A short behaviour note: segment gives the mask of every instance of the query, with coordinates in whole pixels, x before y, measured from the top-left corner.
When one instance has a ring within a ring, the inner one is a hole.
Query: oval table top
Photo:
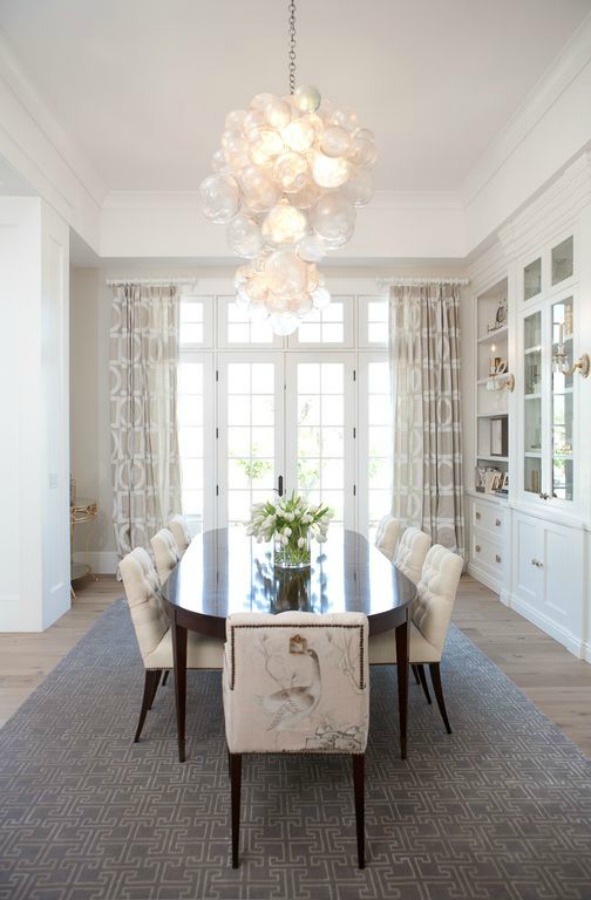
[[[416,594],[416,586],[364,537],[358,533],[331,525],[326,543],[320,544],[313,541],[311,567],[301,570],[283,570],[273,566],[272,544],[260,544],[247,536],[242,526],[207,531],[195,537],[179,563],[164,584],[163,592],[178,623],[192,630],[221,637],[225,637],[225,619],[230,613],[247,612],[277,613],[288,609],[323,613],[353,611],[362,611],[369,617],[371,634],[390,630],[399,624]]]

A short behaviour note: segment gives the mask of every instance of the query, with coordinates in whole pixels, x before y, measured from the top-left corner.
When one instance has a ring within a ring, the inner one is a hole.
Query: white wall
[[[0,631],[36,631],[47,627],[70,607],[68,502],[69,482],[68,405],[68,371],[69,360],[68,317],[69,237],[67,225],[41,200],[34,198],[0,198],[0,303],[4,338],[0,364],[1,381],[4,387],[4,438],[0,443],[0,495],[3,499],[0,520]]]

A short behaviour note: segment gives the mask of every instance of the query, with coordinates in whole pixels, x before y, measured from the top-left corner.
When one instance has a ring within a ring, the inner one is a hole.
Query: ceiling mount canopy
[[[234,110],[227,115],[220,147],[213,156],[213,172],[200,185],[203,213],[213,222],[227,225],[227,241],[233,253],[249,261],[239,266],[235,276],[236,302],[254,317],[269,320],[274,332],[285,336],[296,330],[301,319],[314,308],[323,309],[331,300],[316,265],[328,251],[343,247],[353,236],[357,207],[368,203],[373,195],[371,169],[377,157],[374,133],[360,126],[356,112],[323,100],[314,86],[296,87],[296,65],[295,0],[289,0],[289,96],[280,97],[266,92],[254,97],[247,110]]]

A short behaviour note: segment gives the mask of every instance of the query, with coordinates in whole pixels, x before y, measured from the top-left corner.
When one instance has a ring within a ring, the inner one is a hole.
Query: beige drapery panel
[[[393,515],[401,520],[403,525],[413,525],[431,535],[433,541],[464,555],[464,535],[462,470],[459,312],[460,288],[456,283],[426,281],[417,283],[392,285],[390,289],[390,355],[394,421]]]
[[[176,414],[179,316],[178,289],[173,285],[126,283],[113,286],[110,344],[110,411],[112,446],[111,456],[114,499],[113,518],[119,558],[137,546],[150,549],[149,540],[173,514],[181,511],[181,489]]]

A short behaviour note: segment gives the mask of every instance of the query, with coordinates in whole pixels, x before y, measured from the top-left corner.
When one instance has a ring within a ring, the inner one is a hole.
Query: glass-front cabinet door
[[[551,401],[551,451],[552,455],[551,476],[551,497],[569,501],[574,500],[573,485],[573,342],[573,298],[570,297],[553,303],[551,309],[552,349],[553,353]]]
[[[524,318],[524,344],[523,357],[524,385],[524,461],[523,480],[524,490],[529,493],[539,494],[542,488],[542,345],[541,341],[542,325],[542,312],[536,312]]]
[[[522,297],[522,369],[523,379],[522,488],[525,496],[570,507],[576,497],[576,446],[575,397],[579,376],[573,366],[576,356],[575,336],[576,292],[573,236],[568,236],[544,250],[523,266]]]

